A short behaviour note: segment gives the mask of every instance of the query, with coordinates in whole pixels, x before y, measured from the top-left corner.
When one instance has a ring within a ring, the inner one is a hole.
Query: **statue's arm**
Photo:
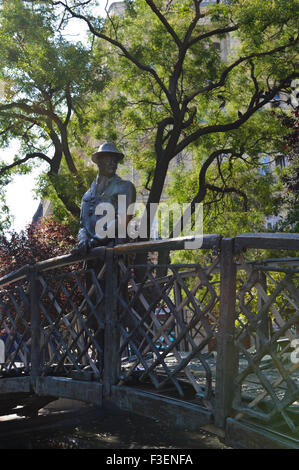
[[[82,255],[86,254],[90,246],[90,237],[85,227],[84,218],[84,213],[85,213],[83,205],[85,205],[84,204],[83,200],[81,204],[80,219],[80,224],[78,234],[78,243],[73,249],[70,253],[77,255]]]

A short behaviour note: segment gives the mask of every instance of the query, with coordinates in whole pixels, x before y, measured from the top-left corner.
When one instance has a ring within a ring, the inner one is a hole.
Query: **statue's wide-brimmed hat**
[[[107,142],[102,144],[96,152],[91,157],[93,162],[97,164],[103,155],[111,155],[117,159],[119,161],[120,161],[124,158],[124,154],[120,152],[118,152],[114,143],[112,142]]]

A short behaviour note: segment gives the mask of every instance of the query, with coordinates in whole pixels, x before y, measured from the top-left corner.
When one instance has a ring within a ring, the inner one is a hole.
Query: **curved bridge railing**
[[[111,248],[96,248],[83,258],[68,255],[27,266],[0,279],[0,393],[22,390],[44,396],[66,396],[100,404],[102,397],[110,399],[124,407],[137,407],[145,413],[152,413],[148,392],[159,398],[165,409],[177,403],[188,403],[190,416],[197,409],[196,419],[198,424],[212,424],[230,435],[231,440],[238,439],[240,426],[262,428],[298,442],[299,392],[299,260],[299,234],[243,234],[233,238],[223,238],[219,235],[203,235],[201,248],[195,251],[196,264],[183,262],[181,255],[189,238],[132,243]],[[173,263],[157,264],[155,254],[166,250],[172,253]],[[266,252],[261,250],[277,250],[274,257],[263,259]],[[140,262],[140,254],[150,253],[150,260]]]

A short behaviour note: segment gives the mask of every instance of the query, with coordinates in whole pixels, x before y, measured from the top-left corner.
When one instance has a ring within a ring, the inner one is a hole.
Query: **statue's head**
[[[115,175],[117,168],[118,163],[124,158],[123,154],[117,151],[114,143],[110,142],[106,142],[100,146],[98,150],[92,155],[92,161],[98,165],[100,173],[104,176],[111,177]]]

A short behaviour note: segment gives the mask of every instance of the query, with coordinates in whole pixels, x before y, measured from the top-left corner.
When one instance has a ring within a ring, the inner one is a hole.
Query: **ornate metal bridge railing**
[[[284,256],[290,250],[299,250],[299,236],[278,234],[245,234],[232,239],[214,235],[204,235],[202,247],[196,253],[198,262],[193,265],[178,261],[162,265],[155,262],[138,262],[138,255],[169,250],[178,257],[187,240],[182,238],[124,245],[113,248],[96,248],[83,259],[68,255],[27,266],[0,279],[0,347],[0,383],[0,393],[22,390],[42,396],[56,397],[65,396],[100,404],[103,396],[123,407],[150,415],[158,413],[157,403],[163,404],[163,416],[178,423],[181,412],[186,425],[195,428],[207,423],[223,429],[232,443],[240,438],[240,426],[267,429],[294,440],[298,434],[299,370],[298,346],[299,304],[299,258]],[[276,258],[258,261],[260,250],[281,250]]]
[[[299,257],[284,257],[291,250],[298,250],[298,235],[291,240],[288,235],[276,234],[267,237],[249,234],[236,237],[234,245],[236,279],[233,288],[236,293],[234,300],[235,312],[233,330],[234,340],[231,352],[231,375],[233,379],[231,388],[230,415],[228,422],[228,433],[238,430],[240,436],[245,423],[263,431],[256,439],[255,444],[258,448],[258,438],[268,433],[282,442],[286,435],[292,444],[299,443],[299,333]],[[283,250],[273,252],[278,257],[262,260],[258,249]],[[236,439],[242,442],[242,437]]]
[[[237,420],[249,419],[279,433],[286,432],[295,437],[299,435],[299,302],[299,258],[279,259],[272,259],[249,262],[245,260],[244,256],[240,256],[237,284],[237,319],[235,327],[235,348],[237,352],[238,364],[234,381],[234,397],[232,406]]]

